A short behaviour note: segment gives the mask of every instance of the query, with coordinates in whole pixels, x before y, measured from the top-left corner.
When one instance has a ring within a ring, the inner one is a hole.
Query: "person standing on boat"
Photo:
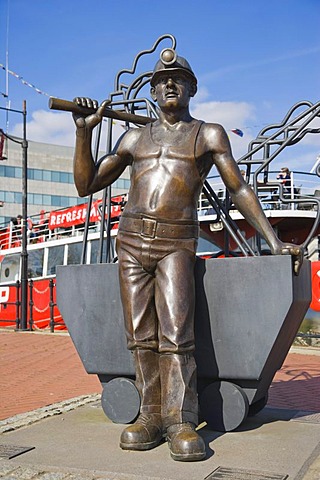
[[[291,193],[291,187],[292,183],[291,174],[289,168],[285,167],[282,167],[279,173],[276,178],[279,180],[281,180],[281,182],[283,186],[284,193],[288,195],[289,194]]]
[[[105,156],[95,165],[91,151],[92,130],[102,119],[105,102],[90,116],[74,116],[76,127],[76,143],[74,159],[74,177],[79,196],[87,196],[110,185],[120,176],[127,166],[131,166],[131,185],[126,206],[121,216],[117,238],[120,286],[128,346],[134,355],[137,387],[141,397],[140,414],[136,422],[123,431],[120,441],[121,448],[129,450],[147,450],[157,446],[166,435],[172,458],[179,461],[195,461],[205,458],[205,444],[194,428],[198,425],[198,405],[196,383],[194,324],[195,293],[194,288],[194,268],[199,230],[197,215],[197,206],[204,180],[215,164],[237,208],[267,241],[273,254],[293,254],[297,272],[302,260],[302,250],[291,244],[283,244],[276,236],[253,191],[244,180],[232,155],[227,134],[221,125],[202,122],[191,117],[189,110],[190,99],[197,93],[197,79],[188,62],[170,49],[164,49],[155,67],[151,79],[151,96],[159,105],[159,118],[145,127],[129,129],[120,140],[112,153]],[[75,102],[86,107],[97,107],[97,102],[78,97]]]

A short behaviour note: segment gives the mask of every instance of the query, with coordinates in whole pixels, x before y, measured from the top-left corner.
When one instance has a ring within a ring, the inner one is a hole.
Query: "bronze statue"
[[[205,444],[194,428],[198,425],[198,404],[196,386],[196,366],[194,358],[194,266],[198,235],[197,204],[205,178],[215,164],[237,208],[267,241],[273,254],[292,254],[297,273],[302,261],[302,250],[295,245],[282,243],[276,236],[251,188],[246,184],[232,155],[227,134],[221,125],[205,123],[191,117],[189,110],[190,99],[197,92],[197,80],[188,62],[169,48],[162,51],[151,78],[151,96],[160,108],[159,119],[141,128],[130,129],[120,140],[112,153],[105,156],[95,165],[91,153],[92,130],[102,119],[105,102],[90,116],[73,115],[77,126],[74,162],[74,179],[80,196],[89,195],[109,185],[119,177],[127,166],[131,166],[131,185],[126,206],[121,217],[117,239],[121,296],[123,307],[128,346],[134,353],[137,386],[141,397],[140,415],[136,421],[122,432],[120,447],[127,450],[147,450],[157,446],[165,436],[168,442],[172,458],[179,461],[195,461],[205,458]],[[89,99],[77,98],[75,103],[84,107],[97,107],[97,103]]]

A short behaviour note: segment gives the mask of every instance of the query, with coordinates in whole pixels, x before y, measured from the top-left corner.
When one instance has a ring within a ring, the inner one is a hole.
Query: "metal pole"
[[[26,118],[27,114],[26,107],[26,102],[24,99],[23,104],[23,137],[22,148],[23,152],[22,161],[22,217],[21,234],[22,238],[21,263],[21,330],[27,330],[28,295],[28,264],[27,241],[27,155],[28,143],[26,137]]]
[[[54,333],[55,322],[54,313],[54,305],[55,307],[54,298],[54,289],[55,283],[54,285],[54,280],[51,278],[49,281],[49,291],[50,299],[49,303],[50,311],[50,332],[53,333]]]
[[[21,317],[20,314],[20,282],[21,281],[17,280],[16,285],[16,303],[15,301],[16,309],[16,330],[19,330],[20,326]]]
[[[31,332],[33,329],[33,309],[34,305],[33,298],[33,290],[34,286],[33,284],[33,280],[30,280],[29,285],[29,328]]]

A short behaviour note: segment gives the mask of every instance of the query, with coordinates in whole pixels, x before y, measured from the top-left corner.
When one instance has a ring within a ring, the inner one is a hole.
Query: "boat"
[[[64,322],[56,305],[55,290],[56,265],[80,263],[82,257],[85,220],[87,216],[88,204],[84,203],[80,205],[41,213],[28,218],[28,243],[27,247],[28,257],[28,321],[27,328],[31,330],[44,329],[65,329]],[[0,327],[12,327],[19,329],[21,325],[21,258],[22,250],[21,233],[13,221],[0,228]],[[100,208],[102,203],[102,199],[96,199],[91,203],[86,240],[85,263],[95,263],[99,261],[99,243],[101,220]],[[124,205],[125,194],[113,197],[110,216],[112,224],[112,248],[114,252],[114,238],[117,232],[118,220]]]

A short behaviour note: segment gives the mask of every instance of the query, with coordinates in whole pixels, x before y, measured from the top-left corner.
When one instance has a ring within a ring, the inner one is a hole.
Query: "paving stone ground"
[[[32,414],[39,419],[56,414],[56,410],[68,411],[93,400],[98,403],[101,386],[97,376],[87,374],[68,334],[62,333],[19,332],[0,330],[0,420],[5,432],[8,424],[12,421],[32,422]],[[281,369],[276,374],[269,391],[268,405],[272,407],[320,413],[320,349],[300,348],[302,349],[291,349]],[[0,480],[142,480],[137,474],[82,471],[70,468],[40,466],[31,464],[25,465],[12,461],[0,460]],[[319,445],[310,458],[310,465],[307,472],[297,476],[297,480],[320,480],[320,466]],[[150,476],[143,479],[152,480]]]
[[[67,333],[51,333],[4,331],[0,329],[0,420],[42,407],[83,395],[101,393],[101,385],[96,375],[87,375],[70,337]],[[268,405],[282,408],[320,412],[320,349],[313,349],[299,348],[289,353],[281,369],[276,374],[269,391]]]
[[[0,420],[65,400],[82,395],[101,392],[101,385],[96,375],[87,375],[69,335],[65,333],[41,333],[6,331],[0,331]]]
[[[276,374],[269,390],[269,394],[268,405],[279,408],[307,410],[316,412],[320,412],[320,349],[310,349],[303,347],[295,351],[300,352],[296,354],[294,349],[288,354],[282,367]]]

